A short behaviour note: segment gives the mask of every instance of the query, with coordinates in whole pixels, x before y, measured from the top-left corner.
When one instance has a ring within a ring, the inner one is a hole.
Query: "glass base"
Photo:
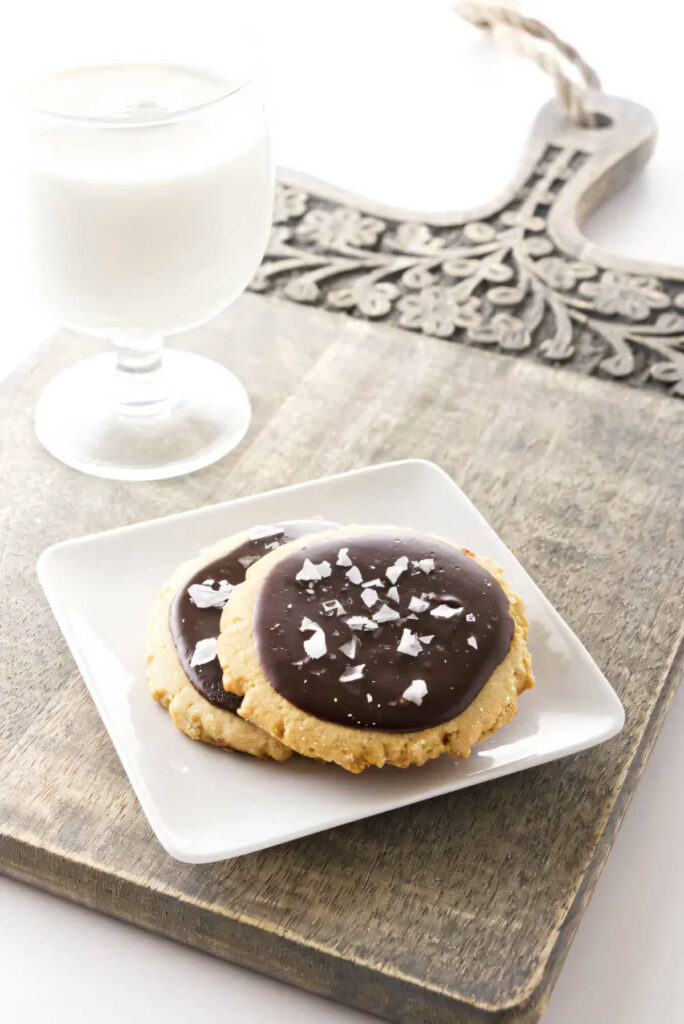
[[[243,385],[228,369],[206,358],[182,351],[165,350],[158,369],[139,374],[139,384],[131,373],[120,374],[115,353],[102,354],[82,362],[60,374],[46,387],[36,407],[35,424],[38,439],[53,456],[77,470],[104,478],[122,480],[150,480],[170,478],[191,472],[213,463],[235,447],[247,431],[251,414],[249,399]]]

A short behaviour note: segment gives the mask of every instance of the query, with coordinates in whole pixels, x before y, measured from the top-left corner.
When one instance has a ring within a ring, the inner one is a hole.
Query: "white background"
[[[237,5],[224,0],[114,0],[110,3],[32,0],[13,13],[0,44],[0,111],[11,139],[9,89],[52,64],[112,55],[170,56],[224,62],[237,26],[251,32],[265,82],[278,161],[389,203],[429,210],[472,206],[493,197],[509,180],[535,112],[551,91],[538,69],[498,51],[454,15],[443,0],[257,0]],[[345,1024],[370,1018],[0,878],[0,1013],[15,1024],[37,1021],[110,1024],[144,1019],[213,1024],[219,1016],[248,1022],[277,1018],[280,1024]],[[684,1020],[684,822],[680,782],[684,773],[684,698],[676,700],[573,946],[544,1019],[545,1024],[668,1024]],[[631,0],[529,0],[524,11],[545,18],[598,68],[606,91],[640,101],[656,112],[661,132],[655,156],[639,180],[595,214],[585,231],[601,244],[631,256],[684,265],[684,122],[682,54],[684,12],[670,0],[636,3]],[[6,153],[0,171],[3,334],[0,344],[0,374],[8,372],[50,331],[49,321],[40,313],[16,257],[19,245],[10,154]]]

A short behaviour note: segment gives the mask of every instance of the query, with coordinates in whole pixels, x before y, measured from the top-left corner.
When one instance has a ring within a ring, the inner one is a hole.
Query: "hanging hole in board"
[[[614,125],[613,119],[607,115],[600,112],[590,112],[593,119],[593,123],[589,125],[585,126],[588,130],[595,130],[608,128]]]

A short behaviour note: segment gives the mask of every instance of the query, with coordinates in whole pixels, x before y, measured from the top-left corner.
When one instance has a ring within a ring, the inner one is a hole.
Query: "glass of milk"
[[[234,447],[244,435],[250,419],[249,399],[241,383],[225,367],[190,352],[162,349],[163,337],[188,330],[218,314],[246,288],[263,255],[271,224],[273,180],[269,143],[261,99],[254,83],[244,75],[231,80],[194,67],[168,64],[130,63],[78,68],[44,77],[30,88],[28,163],[25,176],[32,273],[41,294],[62,325],[108,341],[109,350],[71,368],[52,381],[41,396],[35,413],[38,439],[57,459],[85,472],[114,479],[145,480],[172,477],[210,464]]]

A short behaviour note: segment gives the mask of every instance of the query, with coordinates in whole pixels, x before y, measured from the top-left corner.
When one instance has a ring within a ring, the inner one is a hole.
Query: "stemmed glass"
[[[27,207],[33,274],[44,299],[63,325],[111,342],[111,351],[93,357],[62,373],[49,384],[38,402],[35,421],[38,438],[51,453],[72,467],[106,478],[144,480],[176,476],[210,464],[234,447],[245,434],[250,418],[249,400],[242,384],[225,367],[193,353],[162,349],[163,337],[188,330],[219,313],[243,291],[262,258],[271,222],[273,177],[267,129],[258,88],[247,75],[228,80],[209,71],[184,65],[132,63],[78,68],[44,77],[28,89]]]

